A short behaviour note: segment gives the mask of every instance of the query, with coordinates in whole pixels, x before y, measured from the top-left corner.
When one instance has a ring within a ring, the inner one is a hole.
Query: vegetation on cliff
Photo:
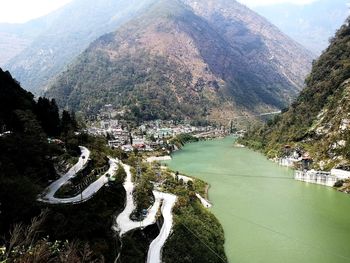
[[[173,232],[166,244],[163,254],[163,261],[167,263],[203,262],[221,263],[227,261],[224,249],[224,243],[225,241],[223,228],[213,214],[203,207],[196,197],[190,194],[189,196],[182,195],[177,205],[174,209],[175,219],[175,224]]]
[[[321,56],[318,60],[314,62],[312,71],[306,80],[307,87],[301,93],[295,102],[279,116],[262,127],[252,127],[243,140],[245,144],[253,148],[264,151],[270,158],[280,154],[284,145],[289,144],[300,147],[311,153],[312,157],[317,161],[316,166],[321,161],[325,161],[326,168],[330,168],[338,164],[345,165],[349,165],[350,135],[349,131],[350,119],[349,113],[350,111],[350,51],[349,47],[350,41],[350,19],[339,29],[334,38],[331,39],[330,45]]]
[[[179,149],[183,147],[186,143],[197,142],[199,139],[189,134],[180,134],[176,136],[171,140],[170,139],[170,143],[177,146]]]
[[[66,255],[71,261],[64,262],[81,262],[84,256],[92,262],[112,261],[116,252],[114,234],[111,229],[114,214],[122,209],[124,204],[125,193],[121,184],[125,176],[125,172],[122,168],[117,173],[115,182],[104,188],[91,200],[79,206],[78,210],[76,206],[47,206],[37,202],[38,195],[49,185],[50,181],[57,179],[56,167],[57,163],[80,154],[78,145],[86,145],[91,151],[92,164],[96,166],[105,165],[107,155],[114,156],[118,153],[106,147],[106,139],[91,137],[85,134],[75,133],[77,126],[74,115],[64,111],[60,115],[55,101],[41,98],[37,101],[33,100],[33,95],[23,90],[8,72],[0,71],[0,175],[0,246],[5,246],[6,250],[5,259],[11,262],[36,262],[35,257],[39,256],[43,259],[57,260]],[[26,236],[31,226],[33,220],[41,221],[40,226],[35,225],[35,237]],[[43,220],[37,219],[42,210],[48,209]],[[64,163],[64,172],[67,168],[67,163]],[[65,253],[73,253],[68,257]]]
[[[0,233],[4,233],[10,224],[27,220],[37,213],[39,208],[36,202],[37,195],[47,186],[48,181],[54,179],[56,175],[54,168],[54,162],[53,157],[64,153],[62,148],[54,144],[48,143],[48,136],[54,136],[63,134],[65,127],[70,126],[73,132],[76,126],[74,121],[69,122],[65,119],[60,117],[57,106],[54,100],[40,99],[36,103],[33,98],[33,95],[23,90],[8,72],[4,72],[0,69],[0,155],[0,199],[1,203],[0,212]],[[65,116],[71,116],[66,111]]]

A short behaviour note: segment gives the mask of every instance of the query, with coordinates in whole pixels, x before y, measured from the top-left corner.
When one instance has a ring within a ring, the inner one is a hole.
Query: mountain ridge
[[[204,118],[226,118],[227,114],[234,116],[234,111],[259,111],[284,107],[298,93],[302,86],[293,81],[294,76],[283,71],[291,66],[286,64],[281,71],[283,61],[271,62],[267,58],[271,51],[265,47],[264,38],[251,32],[244,24],[233,20],[234,18],[211,20],[204,15],[196,14],[187,1],[157,1],[141,15],[125,24],[115,32],[105,35],[94,41],[72,65],[53,82],[45,95],[56,98],[61,106],[76,110],[86,110],[90,107],[95,107],[94,112],[105,103],[126,106],[132,101],[138,106],[146,99],[146,107],[153,108],[156,98],[151,98],[161,91],[173,95],[169,98],[162,98],[164,103],[157,101],[157,105],[165,109],[169,106],[168,99],[176,106],[170,115],[175,116],[178,112],[182,118],[192,118],[196,111]],[[299,62],[302,66],[297,73],[299,84],[307,73],[308,63],[311,63],[311,56],[307,56],[307,51],[300,49],[303,59],[294,61],[287,57],[292,65]],[[233,41],[218,29],[223,23],[227,23],[227,32],[238,41]],[[129,101],[116,98],[119,94],[129,97]],[[143,61],[136,65],[134,61],[141,60],[146,56],[149,62]],[[281,53],[282,42],[277,45]],[[131,65],[130,72],[123,69]],[[271,34],[279,32],[275,27]],[[241,5],[233,1],[232,6]],[[161,88],[160,82],[168,88]],[[195,108],[181,110],[192,106]],[[157,112],[157,107],[151,111]],[[131,74],[144,76],[136,77]],[[161,68],[161,63],[165,68]]]
[[[149,4],[153,0],[145,0],[141,2],[134,0],[129,1],[123,0],[101,0],[97,1],[75,0],[51,14],[54,18],[49,27],[43,32],[28,46],[19,54],[8,62],[5,66],[22,84],[22,86],[33,93],[40,94],[49,81],[59,73],[93,41],[102,35],[113,31],[121,24],[131,18],[143,8]]]

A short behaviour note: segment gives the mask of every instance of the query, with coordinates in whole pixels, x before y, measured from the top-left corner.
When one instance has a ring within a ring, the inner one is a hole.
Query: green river
[[[167,162],[172,169],[204,180],[210,184],[209,197],[214,206],[210,209],[220,221],[224,228],[226,241],[225,247],[229,262],[246,263],[339,263],[350,262],[350,196],[326,187],[299,182],[293,180],[293,171],[279,166],[269,161],[262,155],[247,149],[233,148],[233,137],[225,139],[188,144],[182,150],[175,153],[172,161]]]

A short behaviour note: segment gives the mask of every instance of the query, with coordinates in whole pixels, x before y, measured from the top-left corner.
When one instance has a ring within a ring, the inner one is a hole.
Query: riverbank
[[[240,138],[239,142],[246,145],[249,148],[259,152],[266,156],[271,161],[276,163],[281,166],[290,168],[295,170],[294,173],[294,180],[301,181],[307,183],[316,184],[337,189],[341,192],[348,192],[336,185],[342,185],[344,180],[350,179],[350,172],[330,165],[324,166],[327,162],[324,160],[320,161],[316,166],[308,151],[302,150],[302,147],[292,147],[289,145],[281,146],[283,145],[277,145],[275,150],[272,149],[262,145],[259,141],[244,139]],[[350,168],[345,165],[345,169],[349,169]],[[276,150],[276,149],[280,148],[280,150]]]
[[[350,194],[350,179],[346,179],[348,180],[343,180],[342,182],[338,182],[340,183],[334,187],[336,187],[338,191],[348,194]]]
[[[246,148],[233,148],[233,138],[229,137],[222,140],[204,141],[185,145],[182,150],[172,154],[172,160],[166,162],[171,169],[180,171],[192,177],[200,178],[210,184],[210,199],[214,205],[211,210],[223,226],[225,233],[225,249],[229,262],[294,263],[344,263],[349,262],[350,254],[346,244],[350,243],[350,227],[348,223],[350,219],[348,211],[349,201],[348,196],[328,188],[316,185],[307,184],[295,181],[293,171],[269,161],[261,154]]]
[[[171,160],[171,156],[151,156],[153,157],[148,157],[146,160],[146,162],[150,163],[154,162],[158,162]]]

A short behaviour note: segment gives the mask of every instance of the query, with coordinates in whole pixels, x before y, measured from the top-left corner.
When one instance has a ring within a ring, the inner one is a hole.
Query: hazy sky
[[[1,5],[0,14],[0,22],[18,23],[25,22],[32,19],[45,15],[53,11],[71,1],[72,0],[0,0],[0,7]]]
[[[15,23],[19,23],[28,21],[28,20],[42,16],[64,5],[73,0],[0,0],[0,23],[4,22]],[[237,0],[251,7],[254,6],[263,5],[277,3],[284,3],[286,2],[298,4],[306,4],[318,0]]]
[[[236,0],[249,6],[259,6],[272,4],[287,3],[291,3],[299,5],[303,5],[318,1],[319,0]],[[331,1],[333,0],[329,0]]]

